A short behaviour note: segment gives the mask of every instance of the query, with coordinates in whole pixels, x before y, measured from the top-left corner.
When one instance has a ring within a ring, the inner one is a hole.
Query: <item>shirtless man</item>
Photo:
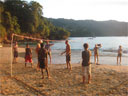
[[[60,54],[63,55],[65,52],[66,54],[66,59],[67,69],[71,69],[70,70],[72,69],[71,64],[71,48],[69,44],[68,40],[65,41],[66,46],[66,50]]]

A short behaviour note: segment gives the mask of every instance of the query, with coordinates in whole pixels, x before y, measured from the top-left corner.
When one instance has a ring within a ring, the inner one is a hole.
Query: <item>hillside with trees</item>
[[[56,19],[48,18],[48,20],[54,24],[56,26],[65,28],[66,30],[70,31],[72,37],[84,37],[91,36],[91,37],[95,36],[93,37],[98,36],[128,36],[128,23],[126,22],[120,22],[112,20],[108,21],[102,21],[86,20],[77,20],[67,19],[59,18],[61,19]]]
[[[11,39],[11,35],[12,33],[24,35],[40,38],[55,39],[65,39],[71,34],[63,28],[61,27],[56,27],[44,17],[43,16],[43,11],[42,13],[43,6],[41,6],[38,2],[34,1],[29,2],[21,0],[0,0],[0,41],[10,40]]]

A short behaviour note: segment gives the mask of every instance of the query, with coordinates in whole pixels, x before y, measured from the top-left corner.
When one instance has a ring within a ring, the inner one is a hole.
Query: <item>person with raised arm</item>
[[[94,50],[94,64],[97,64],[98,66],[99,62],[99,49],[101,46],[101,44],[95,44],[95,46],[93,50]]]

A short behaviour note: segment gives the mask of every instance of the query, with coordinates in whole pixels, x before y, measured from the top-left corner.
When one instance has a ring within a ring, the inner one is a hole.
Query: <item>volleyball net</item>
[[[37,56],[35,48],[36,49],[37,42],[38,43],[42,40],[44,42],[48,41],[50,42],[53,41],[51,42],[64,41],[66,40],[49,40],[45,39],[35,38],[29,36],[25,36],[16,34],[12,34],[12,38],[11,42],[10,47],[5,47],[5,48],[0,50],[0,56],[1,54],[0,58],[1,56],[1,62],[0,62],[2,65],[3,69],[8,69],[6,70],[10,75],[11,76],[16,75],[21,73],[22,74],[22,72],[20,72],[20,71],[22,67],[24,71],[25,58],[24,60],[25,54],[25,50],[26,44],[30,44],[29,45],[32,50],[32,58],[34,67],[36,67],[36,65],[38,61],[37,60]],[[16,42],[18,43],[18,52],[18,58],[17,63],[14,63],[14,55],[13,51],[14,43]],[[24,41],[22,42],[17,42],[18,41],[14,39],[16,38],[20,39],[20,38]],[[35,42],[35,43],[33,47],[33,42]],[[29,67],[30,67],[29,63],[28,66]],[[21,43],[23,44],[19,44],[19,43]]]
[[[59,46],[61,50],[55,49],[57,50],[54,50],[52,49],[52,64],[64,64],[66,63],[65,59],[65,55],[61,56],[60,55],[62,51],[63,53],[64,49],[60,47],[62,44],[65,48],[65,44],[64,42],[66,40],[49,40],[37,38],[35,38],[27,36],[20,35],[14,34],[12,34],[12,36],[11,45],[8,47],[0,48],[0,70],[5,69],[6,69],[6,70],[11,76],[19,74],[23,74],[26,73],[21,71],[23,71],[30,72],[33,68],[27,69],[26,70],[24,65],[25,61],[25,58],[24,60],[25,54],[25,52],[26,44],[30,44],[29,45],[32,50],[32,56],[33,64],[35,68],[34,69],[36,69],[37,63],[38,62],[37,59],[37,55],[35,50],[36,48],[37,42],[38,44],[40,40],[41,40],[45,42],[46,41],[52,41],[52,43],[55,43],[52,48],[55,47],[58,48]],[[117,53],[114,53],[113,58],[115,60],[111,60],[111,56],[105,56],[105,54],[98,53],[101,55],[99,59],[99,63],[102,64],[106,64],[107,61],[107,64],[112,64],[116,65],[116,59]],[[72,50],[71,63],[74,64],[78,63],[81,64],[81,54],[82,50]],[[15,40],[15,36],[16,38],[20,38],[24,41],[20,42],[18,42],[18,63],[13,63],[13,47],[15,42],[17,42],[17,40]],[[69,40],[69,42],[71,46],[72,49],[75,46],[77,46],[76,42],[79,40],[75,41],[76,40]],[[122,64],[125,65],[126,65],[125,62],[127,62],[127,58],[125,57],[123,57],[122,60],[123,61]],[[94,63],[94,56],[91,57],[91,62]],[[88,42],[86,43],[90,43],[88,44],[94,43],[89,39],[90,42]],[[54,42],[59,42],[59,44],[58,45]],[[83,49],[83,46],[81,42],[81,46]],[[93,50],[91,50],[92,52],[92,56],[93,54]],[[30,67],[30,64],[28,64],[28,67]],[[63,42],[61,42],[59,41],[63,41]],[[24,70],[20,71],[22,69]],[[24,43],[22,44],[19,43]],[[83,43],[85,43],[84,41]]]

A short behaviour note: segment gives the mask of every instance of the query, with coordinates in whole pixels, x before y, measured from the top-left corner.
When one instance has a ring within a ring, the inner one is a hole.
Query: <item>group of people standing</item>
[[[49,41],[46,41],[46,45],[42,40],[37,44],[36,51],[38,60],[37,69],[37,70],[40,69],[42,74],[42,79],[44,78],[43,71],[43,69],[45,69],[47,73],[48,78],[50,78],[50,76],[48,68],[48,55],[50,59],[50,65],[52,62],[51,51],[50,47],[54,44],[49,44]],[[83,78],[82,76],[83,80],[83,83],[85,83],[85,77],[88,76],[88,83],[92,82],[91,81],[91,62],[90,64],[91,51],[88,49],[89,47],[88,43],[86,43],[82,46],[84,47],[84,51],[82,51],[82,68]],[[66,54],[66,59],[67,69],[72,70],[71,63],[71,47],[68,41],[68,40],[65,41],[66,47],[65,51],[61,53],[62,56],[65,52]],[[26,44],[25,55],[25,67],[27,66],[27,62],[31,63],[31,67],[33,66],[32,55],[32,51],[28,44]],[[101,49],[101,44],[96,44],[94,48],[94,62],[95,64],[99,64],[99,53],[98,51],[100,47]],[[17,42],[16,42],[13,48],[14,50],[14,63],[18,62],[17,61],[18,53],[18,46]],[[117,58],[117,65],[118,63],[118,58],[120,58],[120,64],[121,64],[122,48],[122,46],[119,46]]]

